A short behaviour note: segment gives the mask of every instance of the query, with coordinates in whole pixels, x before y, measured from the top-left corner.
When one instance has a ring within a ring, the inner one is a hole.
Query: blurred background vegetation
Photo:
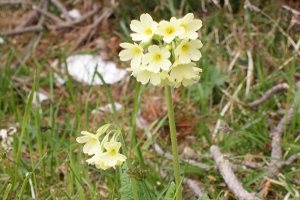
[[[243,162],[250,161],[267,166],[270,161],[271,144],[270,131],[272,126],[276,126],[289,107],[295,100],[298,111],[300,92],[294,85],[300,78],[300,3],[296,0],[251,0],[220,0],[155,0],[151,1],[133,0],[112,1],[88,0],[71,0],[61,1],[68,10],[76,8],[84,15],[96,7],[100,10],[94,16],[67,28],[53,30],[50,26],[57,26],[57,22],[46,17],[39,30],[13,35],[7,34],[27,20],[33,10],[32,5],[40,5],[42,1],[6,2],[0,0],[0,33],[3,40],[0,45],[0,129],[17,128],[10,151],[1,150],[0,181],[0,193],[3,199],[33,199],[33,193],[37,199],[120,199],[120,180],[114,170],[99,171],[83,162],[86,158],[81,153],[81,148],[75,141],[81,130],[96,130],[102,123],[114,121],[111,113],[91,114],[93,109],[115,101],[121,103],[123,109],[117,113],[120,125],[125,131],[129,131],[133,105],[134,81],[127,78],[113,85],[93,86],[76,82],[66,71],[67,79],[65,85],[58,85],[54,73],[61,73],[61,68],[56,63],[63,64],[69,55],[80,54],[94,54],[115,62],[119,68],[126,68],[126,65],[118,61],[119,42],[130,40],[129,27],[130,21],[139,17],[141,13],[147,12],[157,21],[175,16],[179,17],[191,12],[203,21],[203,27],[200,32],[200,38],[204,45],[202,49],[202,58],[198,64],[203,70],[201,81],[191,87],[174,90],[175,111],[179,144],[182,158],[192,159],[209,167],[205,169],[184,162],[181,168],[185,177],[194,180],[207,195],[207,199],[236,199],[226,185],[216,169],[209,153],[209,146],[217,143],[226,156],[234,165],[235,172],[247,190],[255,192],[261,191],[261,184],[269,167],[253,168],[244,167]],[[140,116],[150,124],[146,131],[138,122],[137,133],[147,168],[143,168],[139,162],[135,160],[136,171],[128,174],[139,178],[147,193],[163,196],[172,181],[172,171],[171,162],[155,152],[151,145],[153,141],[144,136],[149,129],[155,135],[155,139],[166,151],[170,151],[170,142],[168,138],[168,126],[162,88],[142,87]],[[263,198],[268,199],[300,199],[300,160],[282,168],[277,176],[269,177],[269,183],[264,189]],[[297,112],[284,134],[281,143],[286,158],[300,151],[300,118]],[[289,87],[288,91],[272,98],[254,110],[242,105],[260,97],[266,90],[279,83],[287,83]],[[39,105],[33,105],[29,95],[30,91],[42,91],[49,96],[49,100]],[[249,60],[253,61],[254,68],[251,77],[250,93],[246,92]],[[56,5],[49,3],[47,11],[63,20],[60,9]],[[184,191],[185,199],[198,199],[189,186],[184,183]],[[92,26],[99,16],[108,10],[112,11],[101,22]],[[16,162],[19,138],[23,138],[21,149],[21,160]],[[42,15],[39,15],[24,27],[30,27],[39,23]],[[211,137],[215,131],[217,135],[216,141]]]

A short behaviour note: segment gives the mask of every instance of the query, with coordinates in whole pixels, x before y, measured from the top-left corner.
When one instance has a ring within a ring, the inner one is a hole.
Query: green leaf
[[[141,181],[138,181],[139,197],[140,200],[153,200],[151,192],[147,187],[145,183]]]
[[[131,183],[131,181],[129,176],[126,172],[127,170],[125,169],[121,175],[120,181],[121,179],[121,186],[120,190],[121,200],[131,200],[134,198],[132,198],[133,196],[131,186],[132,188]]]
[[[174,200],[175,198],[176,186],[174,182],[172,182],[169,187],[164,198],[164,200]]]

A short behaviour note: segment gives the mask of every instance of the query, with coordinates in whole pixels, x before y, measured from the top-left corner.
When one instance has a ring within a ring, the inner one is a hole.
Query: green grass
[[[210,166],[214,164],[209,155],[209,146],[213,143],[211,135],[221,111],[229,99],[221,90],[226,90],[231,96],[241,83],[242,87],[237,96],[242,102],[249,102],[258,98],[265,91],[277,83],[287,82],[292,88],[286,93],[275,96],[255,110],[251,110],[234,103],[222,119],[225,126],[220,132],[223,138],[218,144],[223,152],[238,163],[250,156],[258,162],[270,161],[270,132],[266,116],[276,125],[284,113],[299,94],[294,85],[300,73],[299,59],[288,42],[287,33],[296,43],[300,36],[299,27],[288,30],[290,15],[274,2],[261,7],[266,15],[243,9],[239,3],[231,3],[235,13],[230,13],[224,8],[218,8],[212,4],[206,2],[207,14],[201,12],[201,1],[186,0],[182,7],[179,1],[125,1],[123,6],[115,10],[114,29],[114,33],[124,41],[129,39],[129,21],[144,12],[149,12],[158,20],[169,17],[182,9],[183,13],[193,12],[203,19],[204,26],[201,31],[201,39],[203,43],[202,58],[198,63],[203,69],[201,82],[189,88],[176,89],[175,119],[178,124],[182,121],[197,121],[189,135],[179,141],[179,146],[189,146],[200,155],[197,160]],[[54,58],[63,63],[67,55],[69,46],[56,45],[62,40],[45,33],[42,38],[51,40],[51,45],[47,46],[44,57],[34,52],[26,63],[13,67],[14,61],[20,59],[22,51],[10,42],[2,46],[0,58],[0,128],[18,126],[18,131],[14,137],[13,149],[1,159],[0,172],[0,192],[2,199],[32,199],[32,189],[37,199],[120,199],[121,176],[122,169],[101,171],[85,163],[86,156],[81,153],[81,147],[75,140],[82,130],[95,130],[102,124],[109,122],[117,122],[125,131],[125,141],[129,147],[130,131],[136,124],[132,121],[138,102],[133,102],[134,92],[138,88],[133,80],[129,81],[126,95],[119,96],[118,88],[122,87],[123,82],[116,86],[89,86],[83,85],[69,78],[65,86],[57,88],[50,65]],[[141,135],[136,142],[140,147],[142,155],[137,154],[135,150],[130,151],[133,173],[129,177],[138,177],[138,184],[142,184],[146,194],[160,196],[164,195],[172,181],[172,166],[170,161],[156,154],[151,146],[152,141],[147,140],[143,131],[137,128]],[[226,186],[219,173],[212,167],[209,172],[183,163],[181,167],[184,176],[199,180],[201,186],[208,194],[211,199],[223,199],[225,195],[235,199]],[[298,199],[300,175],[300,160],[282,169],[280,176],[272,178],[278,182],[271,185],[269,196],[265,199],[282,199],[290,191],[290,199]],[[170,141],[166,135],[168,124],[162,106],[154,103],[159,114],[158,118],[148,116],[149,129],[154,133],[156,140],[166,150],[171,151]],[[296,140],[300,131],[300,117],[297,113],[283,136],[282,145],[287,157],[300,151],[300,139]],[[248,190],[257,191],[266,171],[262,169],[250,169],[236,168],[237,175]],[[144,116],[151,115],[145,111],[150,106],[148,97],[163,97],[163,90],[149,86],[141,88],[141,111]],[[92,109],[114,101],[116,98],[123,106],[122,112],[97,117],[90,114]],[[245,97],[247,62],[246,50],[251,50],[254,62],[254,77],[250,95]],[[32,104],[32,93],[40,88],[47,90],[50,95],[50,101],[39,108]],[[228,67],[238,49],[242,52],[230,73]],[[193,199],[188,188],[184,185],[186,199]],[[281,69],[278,67],[293,56],[293,60]],[[161,176],[161,171],[167,173],[166,177]],[[194,141],[191,145],[189,137]],[[251,2],[258,5],[259,1]]]

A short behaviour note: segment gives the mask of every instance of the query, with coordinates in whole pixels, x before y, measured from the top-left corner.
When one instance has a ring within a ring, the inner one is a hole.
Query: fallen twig
[[[67,22],[62,24],[56,25],[49,25],[46,27],[50,30],[57,30],[66,28],[70,28],[82,22],[91,17],[97,13],[99,9],[95,9],[93,10],[82,17],[69,23]],[[39,25],[35,25],[35,26],[26,27],[22,29],[16,29],[11,31],[0,33],[1,36],[8,36],[19,35],[25,33],[34,32],[38,32],[44,30],[44,26]]]
[[[67,21],[70,22],[72,21],[71,17],[70,17],[68,12],[64,5],[58,0],[51,0],[52,3],[60,10]]]
[[[280,92],[285,91],[289,88],[288,84],[284,83],[282,83],[274,86],[270,89],[265,92],[261,97],[261,98],[258,99],[248,104],[248,106],[254,108],[252,107],[256,107],[268,100],[269,98],[276,94]]]
[[[279,173],[280,168],[293,162],[300,156],[300,153],[294,155],[289,158],[288,160],[284,161],[282,159],[282,148],[280,144],[281,140],[283,134],[285,129],[292,119],[294,115],[296,110],[295,107],[296,101],[294,101],[292,105],[290,107],[287,112],[277,125],[271,132],[272,141],[271,144],[272,149],[271,154],[271,161],[269,165],[268,166],[268,171],[266,177],[277,176]],[[262,184],[261,182],[260,192],[259,192],[261,196],[265,196],[267,195],[266,186],[268,185],[268,181],[267,180],[263,180]],[[296,84],[296,88],[300,88],[300,82],[299,80]]]
[[[95,8],[97,9],[94,9],[86,14],[80,18],[76,20],[53,26],[49,26],[47,27],[51,30],[56,30],[60,29],[69,28],[82,22],[86,20],[96,14],[99,10],[99,8]]]
[[[189,187],[190,188],[192,189],[194,193],[197,197],[198,198],[200,199],[208,195],[198,186],[197,182],[191,179],[188,179],[187,178],[186,183]]]
[[[19,59],[21,60],[16,60],[12,66],[16,66],[20,63],[24,64],[29,59],[31,54],[34,52],[42,37],[42,32],[39,32],[38,34],[33,37],[27,45],[24,50],[21,58]],[[48,9],[48,0],[43,0],[45,1],[42,1],[41,5],[39,9],[44,11]],[[36,26],[42,27],[45,21],[45,17],[43,16],[41,16]]]
[[[294,116],[295,108],[293,104],[289,109],[287,113],[280,121],[276,127],[271,133],[272,140],[272,144],[271,161],[270,166],[269,175],[277,174],[279,172],[279,168],[283,165],[281,164],[282,156],[282,149],[280,144],[283,133],[286,127],[290,122],[293,116]]]
[[[32,23],[38,16],[38,15],[37,11],[32,11],[26,19],[15,28],[16,30],[18,29],[22,29]]]
[[[74,50],[80,46],[88,37],[92,37],[96,31],[92,31],[95,30],[97,26],[98,27],[101,22],[107,18],[113,13],[113,9],[108,8],[104,8],[101,10],[103,10],[102,14],[97,18],[96,19],[93,24],[89,25],[86,29],[85,31],[75,44],[72,50]]]
[[[43,15],[49,18],[58,23],[63,23],[65,22],[58,17],[52,14],[46,10],[43,10],[35,6],[33,6],[33,10],[34,10]]]
[[[253,77],[254,66],[253,61],[252,54],[250,50],[247,50],[248,64],[247,75],[246,84],[246,88],[245,95],[247,96],[249,94],[250,90]]]
[[[286,5],[282,5],[282,9],[283,8],[289,11],[295,15],[299,15],[300,17],[300,12],[297,10],[290,7]]]
[[[296,161],[298,159],[300,159],[300,152],[297,153],[291,156],[285,161],[281,164],[284,166],[289,165]]]
[[[221,117],[224,117],[225,114],[229,108],[232,104],[234,100],[237,96],[242,87],[242,82],[235,91],[233,95],[232,96],[232,97],[223,108],[220,114]],[[222,119],[218,119],[215,126],[212,136],[212,139],[215,140],[217,139],[217,135],[222,124]]]
[[[259,200],[259,198],[255,196],[255,194],[251,193],[250,193],[244,189],[242,185],[236,176],[233,171],[230,163],[228,160],[224,159],[224,157],[217,146],[216,145],[212,145],[210,149],[211,154],[213,158],[215,161],[217,167],[228,187],[234,194],[234,195],[238,197],[239,200]]]
[[[10,36],[19,35],[24,33],[37,32],[42,31],[44,28],[43,27],[38,25],[34,25],[34,26],[25,27],[25,28],[16,29],[11,31],[0,33],[1,36]]]

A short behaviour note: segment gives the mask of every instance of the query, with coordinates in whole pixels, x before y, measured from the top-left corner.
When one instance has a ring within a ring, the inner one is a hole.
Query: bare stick
[[[247,96],[249,94],[250,90],[253,77],[254,66],[253,61],[252,54],[250,50],[247,50],[248,62],[247,78],[246,81],[246,88],[245,95]]]
[[[282,149],[280,144],[283,133],[286,127],[290,122],[293,116],[294,116],[295,108],[293,104],[289,109],[287,113],[280,121],[276,127],[271,133],[272,138],[272,142],[271,147],[272,145],[271,160],[272,158],[270,165],[269,175],[273,175],[278,173],[281,166],[282,153]]]
[[[58,0],[51,0],[51,1],[62,13],[67,21],[70,22],[72,21],[71,17],[70,17],[68,12],[64,5]]]
[[[225,159],[224,158],[217,145],[212,145],[210,149],[211,154],[212,156],[215,161],[217,167],[228,187],[234,194],[234,195],[238,197],[239,200],[258,200],[260,199],[254,195],[256,194],[250,193],[244,189],[242,185],[234,173],[232,169],[232,167],[229,161]]]
[[[35,6],[33,6],[33,10],[34,10],[43,15],[49,18],[58,23],[63,23],[65,22],[58,17],[52,14],[46,10],[43,10]]]
[[[198,198],[200,199],[205,197],[206,196],[207,196],[205,192],[198,186],[197,182],[191,179],[187,179],[186,182],[189,187],[190,188],[192,189],[194,193],[197,197]]]
[[[283,134],[285,129],[288,125],[292,119],[295,113],[295,107],[296,101],[294,101],[290,108],[289,108],[287,112],[277,125],[271,132],[272,142],[271,147],[272,145],[271,157],[271,161],[269,165],[269,167],[268,174],[265,176],[269,177],[278,175],[280,168],[285,165],[289,164],[298,158],[298,154],[295,155],[291,157],[286,161],[282,161],[282,148],[280,144],[281,140]],[[260,195],[262,196],[266,193],[264,189],[266,184],[268,184],[268,181],[264,180],[261,185],[260,190]],[[300,88],[300,82],[299,80],[296,84],[296,88]]]
[[[91,17],[95,14],[97,13],[98,9],[95,9],[79,19],[71,22],[70,23],[66,23],[58,25],[52,25],[46,27],[51,30],[57,30],[67,28],[69,28],[82,22]],[[42,26],[37,25],[29,27],[28,27],[21,29],[14,30],[2,33],[0,33],[1,36],[10,36],[24,34],[22,33],[37,32],[41,31],[45,28]]]
[[[265,92],[261,97],[261,98],[258,99],[248,104],[248,106],[254,108],[252,107],[256,107],[268,100],[269,98],[276,94],[280,92],[285,91],[289,88],[288,84],[284,83],[276,85],[275,86]]]
[[[92,36],[94,32],[94,30],[92,34],[92,30],[96,28],[101,22],[110,16],[113,12],[113,10],[111,9],[101,9],[104,10],[102,14],[95,20],[93,24],[88,26],[84,33],[82,35],[78,40],[74,46],[72,50],[74,50],[80,46],[87,38],[88,36],[92,37],[91,34]]]
[[[10,4],[14,5],[12,4],[22,4],[29,3],[25,0],[1,0],[0,3],[0,5]]]
[[[241,53],[241,52],[242,51],[238,50],[235,55],[233,59],[230,63],[227,71],[230,72],[238,59]]]
[[[295,15],[299,15],[300,17],[300,12],[297,10],[290,7],[286,5],[284,5],[281,7],[291,12]]]
[[[11,36],[23,34],[23,33],[38,32],[43,30],[43,27],[41,26],[36,25],[28,27],[22,29],[18,29],[2,33],[0,33],[1,36]]]
[[[49,26],[47,27],[51,30],[56,30],[60,29],[69,28],[82,22],[96,14],[99,10],[98,8],[96,9],[95,9],[91,11],[85,15],[78,19],[71,22],[66,22],[68,23],[61,24],[54,26]]]
[[[235,91],[233,95],[232,96],[232,97],[223,108],[220,114],[221,118],[222,116],[223,118],[226,113],[228,109],[229,109],[233,102],[233,98],[234,100],[237,96],[239,92],[242,87],[242,82]],[[222,119],[218,119],[215,126],[212,136],[212,139],[215,140],[217,139],[217,135],[222,124]]]
[[[29,15],[22,23],[18,25],[15,29],[22,29],[33,22],[38,16],[38,13],[36,11],[32,11]]]
[[[285,161],[283,163],[284,167],[286,165],[289,165],[296,161],[298,159],[300,159],[300,152],[297,153],[291,156]]]

